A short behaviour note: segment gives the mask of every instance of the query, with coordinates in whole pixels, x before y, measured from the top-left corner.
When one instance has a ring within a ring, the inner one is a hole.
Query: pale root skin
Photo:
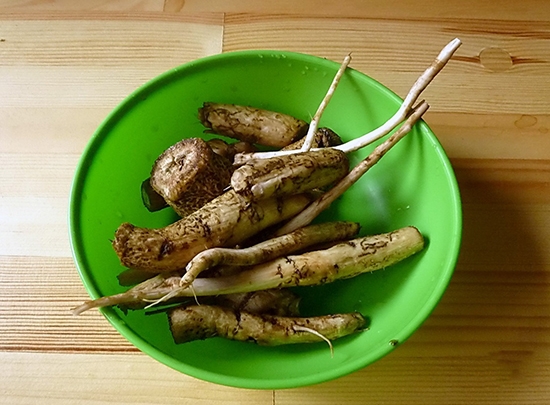
[[[122,224],[116,232],[113,246],[123,265],[130,268],[158,273],[183,269],[195,255],[211,247],[234,246],[270,226],[290,218],[299,212],[311,201],[311,197],[305,194],[301,194],[280,198],[271,198],[252,203],[243,202],[234,191],[230,190],[193,213],[166,227],[159,229],[142,228],[126,223]]]
[[[315,285],[332,282],[339,279],[350,278],[366,272],[370,272],[391,266],[420,251],[424,246],[424,240],[420,232],[415,227],[405,227],[392,232],[359,238],[340,243],[330,248],[310,252],[299,255],[292,255],[254,266],[235,275],[212,278],[196,278],[191,287],[180,288],[181,273],[160,274],[123,293],[86,302],[73,310],[73,313],[78,314],[92,308],[116,305],[138,301],[159,302],[177,297],[195,297],[237,293],[288,287]]]
[[[231,185],[234,191],[243,197],[254,201],[275,196],[282,196],[304,192],[330,185],[344,177],[349,172],[349,161],[347,155],[334,149],[327,148],[312,152],[301,153],[268,159],[252,160],[235,170],[231,177]]]
[[[366,326],[366,320],[360,313],[337,314],[313,317],[285,317],[269,315],[260,315],[236,311],[220,306],[196,305],[176,308],[168,312],[170,327],[175,343],[181,343],[218,336],[229,339],[256,343],[260,345],[271,346],[291,344],[320,342],[326,339],[330,341],[363,330]]]
[[[162,273],[142,282],[136,286],[122,293],[98,298],[94,300],[89,300],[71,310],[74,315],[78,315],[92,308],[98,308],[118,305],[122,305],[129,308],[143,308],[143,303],[147,303],[156,300],[168,294],[175,289],[179,287],[179,283],[181,276],[179,273]]]
[[[360,238],[340,243],[328,249],[309,252],[301,255],[293,255],[282,257],[270,262],[258,265],[232,276],[209,279],[197,278],[190,288],[179,290],[177,295],[192,296],[203,296],[261,290],[266,289],[316,285],[329,283],[339,279],[351,278],[360,274],[370,272],[391,266],[423,249],[424,245],[423,237],[415,227],[407,227],[388,233]]]
[[[218,305],[238,311],[243,311],[258,314],[266,314],[282,316],[300,316],[299,304],[302,298],[290,289],[271,289],[242,293],[228,294],[215,296],[201,297],[199,305]],[[152,304],[146,297],[148,293],[140,293],[137,288],[133,293],[135,294],[135,299],[126,301],[119,306],[124,310],[141,310],[151,308]],[[169,287],[176,288],[179,276],[174,276],[158,275],[155,281],[147,286],[151,289]],[[165,304],[179,304],[188,305],[198,301],[191,297],[176,297],[167,302],[161,301]],[[76,314],[83,312],[75,310],[72,311]],[[144,287],[148,283],[143,283]]]
[[[266,262],[321,243],[350,239],[358,233],[360,228],[359,223],[349,222],[331,222],[307,226],[290,233],[265,241],[248,248],[239,249],[221,248],[211,248],[200,253],[189,262],[184,275],[181,280],[180,287],[185,287],[190,285],[200,273],[220,264],[236,266],[248,266]]]
[[[285,114],[244,106],[207,102],[199,111],[199,118],[205,127],[209,128],[215,133],[255,144],[277,147],[284,147],[301,138],[306,134],[308,127],[306,122]]]

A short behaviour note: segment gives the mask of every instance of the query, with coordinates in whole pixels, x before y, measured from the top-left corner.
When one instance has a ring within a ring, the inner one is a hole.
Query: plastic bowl
[[[334,358],[325,343],[267,347],[215,338],[178,345],[173,342],[165,314],[143,311],[130,311],[126,314],[114,307],[100,310],[115,328],[140,350],[166,365],[196,378],[228,386],[263,389],[293,388],[325,382],[359,370],[390,353],[413,333],[429,315],[442,297],[454,270],[460,246],[462,223],[460,195],[452,168],[442,147],[428,126],[423,121],[320,217],[319,221],[341,219],[361,222],[363,234],[373,234],[413,225],[423,233],[429,243],[424,251],[391,268],[322,286],[301,288],[303,315],[318,315],[337,312],[359,311],[369,319],[370,330],[334,341]],[[204,133],[196,111],[206,101],[242,104],[286,113],[310,121],[340,64],[309,55],[276,51],[244,51],[217,55],[194,61],[168,71],[143,86],[128,97],[110,114],[93,135],[78,165],[71,193],[70,210],[70,237],[75,261],[83,283],[92,298],[118,293],[128,289],[119,285],[117,276],[123,269],[109,242],[118,226],[125,221],[144,227],[161,227],[177,219],[170,209],[149,213],[141,202],[140,185],[149,175],[153,162],[167,147],[186,137],[213,137]],[[396,111],[401,100],[383,85],[355,70],[348,68],[320,124],[334,130],[345,140],[354,138],[380,125]],[[350,156],[353,165],[373,149],[374,145]]]

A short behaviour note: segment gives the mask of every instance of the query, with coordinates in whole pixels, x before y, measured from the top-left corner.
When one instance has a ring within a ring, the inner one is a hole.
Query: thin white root
[[[199,306],[201,305],[198,300],[198,299],[195,289],[194,290],[193,285],[189,285],[189,289],[190,289],[193,295],[196,305]]]
[[[368,133],[360,137],[340,145],[332,147],[346,153],[350,153],[370,144],[391,132],[394,129],[409,115],[411,110],[421,94],[445,66],[462,43],[457,37],[444,47],[436,58],[432,63],[416,81],[411,88],[397,112],[387,121],[379,127]],[[240,154],[235,155],[234,162],[237,166],[243,164],[250,159],[259,158],[268,158],[301,152],[301,150],[284,150],[286,151],[263,152]]]
[[[173,290],[160,298],[155,300],[142,299],[142,301],[151,303],[144,307],[144,309],[148,309],[152,307],[156,306],[176,296],[177,295]]]
[[[334,93],[339,82],[351,60],[351,54],[348,54],[344,59],[331,84],[326,94],[318,108],[313,118],[310,123],[307,134],[306,134],[303,146],[300,150],[301,152],[305,152],[309,151],[312,147],[313,142],[315,134],[317,130],[318,125],[322,115]]]
[[[317,331],[311,328],[306,327],[297,325],[296,325],[292,328],[296,331],[298,331],[310,333],[324,340],[328,345],[330,349],[331,357],[332,359],[334,356],[334,350],[332,342],[326,337]]]
[[[175,289],[173,290],[156,300],[143,299],[141,300],[145,302],[149,302],[151,303],[144,307],[144,309],[149,309],[160,304],[178,296],[179,291],[183,288],[178,288],[180,289]],[[201,305],[198,299],[198,297],[192,285],[188,285],[184,288],[189,288],[194,298],[196,305],[200,306]]]
[[[403,103],[396,113],[383,125],[371,132],[335,148],[347,153],[360,149],[387,134],[399,125],[408,115],[421,94],[448,62],[452,56],[462,43],[458,38],[456,38],[445,46],[434,61],[416,81],[411,88]]]
[[[348,175],[341,180],[332,188],[312,203],[279,229],[274,236],[279,236],[293,231],[307,225],[324,210],[330,206],[333,202],[347,190],[364,174],[375,164],[400,140],[408,133],[427,110],[430,106],[423,100],[413,111],[402,126],[391,136],[384,142],[374,149],[374,151],[352,169]]]

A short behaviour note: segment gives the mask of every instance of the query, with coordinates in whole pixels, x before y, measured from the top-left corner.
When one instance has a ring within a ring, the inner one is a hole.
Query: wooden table
[[[52,1],[0,0],[0,371],[0,404],[8,404],[358,404],[550,404],[550,2],[539,0],[430,2],[341,0],[337,2],[284,0],[279,2],[202,0]],[[402,96],[443,45],[456,36],[465,44],[425,94],[432,107],[425,119],[442,141],[456,170],[464,205],[464,242],[456,273],[441,303],[417,333],[391,355],[350,376],[313,387],[272,392],[236,389],[203,382],[179,373],[140,353],[114,330],[96,310],[74,318],[68,309],[88,298],[71,257],[67,226],[68,194],[77,161],[96,127],[114,106],[138,86],[166,70],[199,57],[235,50],[265,48],[292,50],[339,60],[353,50],[352,66],[382,82]]]

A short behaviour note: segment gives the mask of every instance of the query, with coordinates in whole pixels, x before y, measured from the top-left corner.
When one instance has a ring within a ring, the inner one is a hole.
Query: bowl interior
[[[410,225],[417,226],[429,243],[423,252],[391,268],[328,285],[300,289],[303,315],[317,315],[335,312],[359,311],[369,318],[370,330],[335,341],[333,359],[326,344],[264,347],[217,338],[180,345],[173,344],[165,314],[152,311],[131,311],[125,314],[113,307],[101,310],[116,329],[139,349],[174,369],[203,380],[236,387],[273,389],[303,386],[327,381],[360,369],[394,350],[391,341],[403,342],[421,325],[441,298],[455,267],[461,236],[461,212],[459,192],[451,166],[439,142],[426,124],[421,123],[317,220],[322,221],[339,219],[361,222],[363,235],[384,232]],[[177,219],[170,209],[150,214],[141,202],[140,183],[149,176],[153,162],[166,148],[185,137],[213,137],[203,133],[204,129],[197,119],[197,111],[204,101],[244,104],[286,113],[310,121],[338,68],[338,63],[307,55],[275,51],[244,51],[213,56],[178,67],[149,82],[131,95],[109,115],[93,136],[82,157],[75,176],[70,203],[70,231],[74,257],[84,285],[93,298],[127,290],[118,284],[117,275],[124,270],[110,244],[116,228],[125,221],[144,227],[161,227]],[[345,140],[354,138],[384,123],[399,106],[400,99],[381,84],[355,70],[348,69],[320,123],[334,130]],[[350,157],[355,164],[375,146],[370,146]]]

